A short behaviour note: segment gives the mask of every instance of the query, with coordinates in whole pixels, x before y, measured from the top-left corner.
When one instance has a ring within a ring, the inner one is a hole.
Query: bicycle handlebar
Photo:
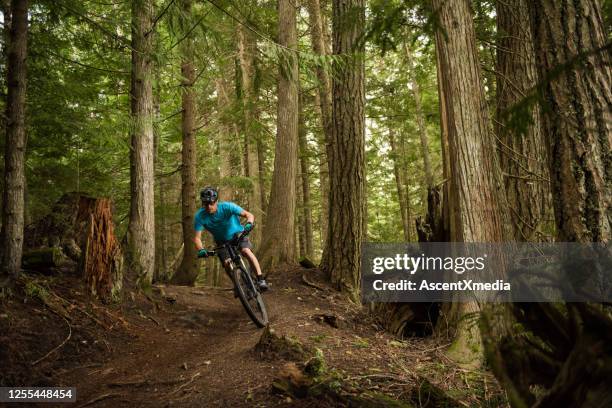
[[[229,241],[219,246],[218,246],[207,252],[209,256],[213,256],[216,255],[217,251],[227,246],[228,245],[237,245],[240,240],[249,235],[252,230],[252,228],[250,231],[244,230],[237,236],[236,236]]]

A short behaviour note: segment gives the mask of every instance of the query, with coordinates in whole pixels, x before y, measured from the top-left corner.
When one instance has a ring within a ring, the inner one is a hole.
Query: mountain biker
[[[212,187],[206,187],[200,192],[200,196],[202,203],[202,207],[196,213],[194,219],[194,225],[195,233],[194,242],[198,251],[198,258],[204,258],[208,256],[208,252],[203,246],[201,238],[204,229],[211,233],[217,245],[221,245],[231,240],[235,235],[245,231],[251,231],[254,227],[254,215],[232,202],[218,202],[218,192]],[[244,237],[240,241],[238,245],[242,254],[246,257],[251,267],[256,272],[258,288],[262,291],[268,290],[268,286],[262,275],[259,263],[252,250],[252,245],[248,237]],[[220,249],[217,253],[222,263],[227,266],[230,260],[228,251],[224,249]],[[240,223],[239,217],[246,217],[247,222],[243,227]]]

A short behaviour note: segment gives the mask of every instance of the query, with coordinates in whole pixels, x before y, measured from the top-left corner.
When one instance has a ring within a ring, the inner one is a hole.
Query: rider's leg
[[[262,276],[261,268],[257,259],[253,252],[252,252],[250,248],[241,248],[241,252],[247,259],[252,268],[255,270],[256,274],[258,277]]]

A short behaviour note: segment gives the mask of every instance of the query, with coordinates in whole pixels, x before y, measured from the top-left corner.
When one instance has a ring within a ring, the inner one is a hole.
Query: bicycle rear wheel
[[[263,298],[256,287],[247,267],[242,262],[232,269],[233,279],[237,289],[239,298],[248,315],[258,328],[265,327],[268,323],[268,317],[267,312]]]

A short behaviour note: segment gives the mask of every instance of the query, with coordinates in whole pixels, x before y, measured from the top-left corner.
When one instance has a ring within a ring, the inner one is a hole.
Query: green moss
[[[39,285],[32,281],[27,281],[24,290],[27,297],[34,299],[38,299],[42,301],[42,302],[46,302],[48,298],[49,294],[47,290],[43,287]]]
[[[324,334],[320,334],[318,335],[314,335],[310,336],[310,338],[313,342],[318,343],[320,343],[328,336]]]
[[[357,340],[352,343],[353,347],[360,348],[369,348],[370,346],[369,342],[366,339],[360,338],[358,336]]]
[[[316,379],[323,375],[327,372],[327,367],[322,350],[316,347],[314,356],[309,359],[306,363],[304,370],[305,373],[312,377]]]

